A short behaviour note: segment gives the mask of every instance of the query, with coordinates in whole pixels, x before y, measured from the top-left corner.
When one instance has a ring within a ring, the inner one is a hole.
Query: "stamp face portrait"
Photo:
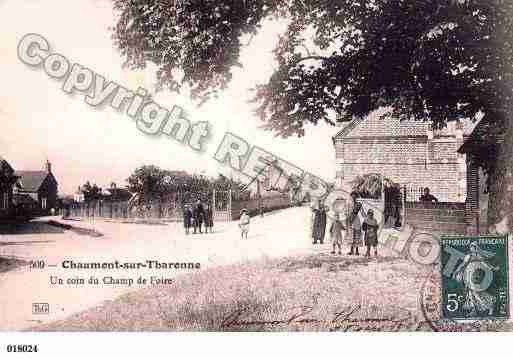
[[[441,300],[442,306],[441,311],[443,319],[509,319],[509,295],[508,236],[489,236],[475,237],[459,236],[457,237],[442,237],[441,242],[442,251],[441,256]]]

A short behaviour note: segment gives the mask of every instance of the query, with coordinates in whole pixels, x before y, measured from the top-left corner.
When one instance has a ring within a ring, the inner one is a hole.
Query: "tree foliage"
[[[267,81],[255,85],[253,100],[256,114],[267,129],[283,137],[304,135],[306,125],[365,117],[371,112],[383,107],[390,108],[393,115],[403,119],[430,121],[434,128],[444,127],[448,121],[485,115],[481,122],[482,130],[474,140],[480,142],[478,162],[490,176],[492,182],[489,221],[494,221],[508,213],[513,205],[513,132],[513,94],[513,0],[236,0],[113,0],[119,17],[113,33],[115,44],[126,58],[126,66],[140,68],[152,63],[157,65],[157,87],[179,91],[186,86],[194,97],[204,102],[218,95],[231,81],[233,68],[240,66],[240,54],[246,38],[255,34],[270,19],[287,22],[287,29],[279,38],[273,53],[277,66]]]
[[[369,173],[371,174],[359,175],[351,182],[352,191],[356,192],[359,198],[381,199],[382,194],[383,186],[394,188],[398,191],[400,191],[400,187],[398,183],[396,183],[390,179],[385,177],[380,174],[376,173]]]
[[[190,201],[200,198],[204,200],[208,199],[211,195],[212,190],[223,191],[227,191],[231,189],[235,191],[239,190],[244,186],[240,182],[229,179],[221,174],[216,179],[201,175],[191,175],[184,172],[171,171],[152,165],[145,165],[138,168],[127,178],[129,192],[137,193],[142,201],[150,201],[154,199],[167,199],[185,198]]]
[[[119,19],[114,29],[114,39],[117,46],[126,57],[128,67],[133,68],[144,68],[149,61],[158,67],[157,77],[159,88],[165,87],[174,91],[180,90],[184,84],[190,85],[192,94],[205,100],[209,99],[228,84],[232,77],[231,72],[233,66],[241,66],[239,59],[243,35],[255,34],[262,20],[272,14],[280,1],[272,0],[250,1],[154,0],[114,0],[114,8],[119,11]]]
[[[511,101],[511,20],[512,8],[510,0],[375,0],[367,1],[331,0],[180,0],[114,0],[115,8],[121,13],[113,34],[116,44],[126,57],[128,66],[138,68],[152,62],[158,67],[157,81],[160,86],[178,90],[187,84],[196,96],[206,101],[226,87],[232,77],[232,68],[238,65],[244,35],[256,34],[265,20],[271,18],[288,22],[288,29],[279,39],[273,54],[278,65],[268,82],[255,86],[256,112],[268,128],[283,136],[303,135],[305,123],[333,122],[335,117],[361,117],[382,106],[391,106],[398,117],[422,120],[430,119],[436,127],[444,126],[446,121],[464,117],[472,118],[481,111],[503,119],[504,108]]]
[[[88,180],[84,185],[80,187],[81,190],[84,196],[84,199],[86,202],[101,199],[102,195],[102,191],[100,187],[99,187],[95,184],[91,184]]]

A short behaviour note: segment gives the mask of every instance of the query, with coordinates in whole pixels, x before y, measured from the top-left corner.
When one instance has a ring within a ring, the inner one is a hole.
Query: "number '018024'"
[[[38,346],[36,345],[32,345],[14,344],[8,344],[6,350],[7,348],[7,352],[13,352],[11,353],[22,352],[26,352],[24,353],[31,352],[38,352]]]

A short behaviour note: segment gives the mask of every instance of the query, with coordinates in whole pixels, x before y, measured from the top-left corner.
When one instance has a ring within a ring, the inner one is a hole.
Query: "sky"
[[[213,137],[206,142],[206,153],[198,153],[166,136],[155,137],[142,134],[130,117],[109,107],[95,108],[86,104],[82,94],[67,94],[61,90],[62,82],[51,78],[40,68],[30,68],[17,58],[17,45],[26,33],[38,33],[48,40],[52,50],[63,55],[71,62],[83,65],[111,80],[134,91],[141,86],[151,91],[153,87],[153,69],[149,68],[144,71],[130,71],[122,68],[123,59],[113,44],[109,28],[116,23],[110,0],[0,0],[0,154],[17,170],[41,170],[48,158],[62,194],[71,194],[87,180],[104,187],[113,182],[123,186],[127,177],[139,166],[151,164],[167,169],[214,176],[220,173],[230,176],[233,171],[214,160],[213,156],[225,132],[229,131],[299,167],[329,181],[333,181],[335,174],[335,156],[331,138],[339,129],[325,124],[309,126],[305,137],[282,139],[260,128],[262,124],[252,112],[255,105],[247,103],[251,96],[250,88],[268,79],[273,70],[274,63],[271,52],[285,25],[270,21],[242,52],[243,68],[234,70],[233,81],[218,99],[198,107],[187,98],[174,93],[162,92],[155,95],[155,101],[170,110],[177,104],[188,112],[192,121],[209,121]]]

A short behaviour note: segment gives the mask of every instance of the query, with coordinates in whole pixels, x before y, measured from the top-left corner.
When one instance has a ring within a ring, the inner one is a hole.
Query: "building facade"
[[[467,164],[465,155],[457,151],[472,132],[473,124],[469,121],[452,122],[442,130],[433,131],[428,122],[404,121],[391,117],[383,118],[384,114],[374,113],[366,118],[343,124],[343,128],[333,137],[336,160],[336,187],[345,188],[358,176],[369,174],[380,174],[407,189],[408,200],[415,201],[424,187],[429,187],[431,192],[440,202],[465,203],[467,195]]]
[[[14,169],[11,166],[4,158],[0,157],[0,219],[10,217],[13,213],[13,189],[17,179]]]
[[[58,206],[58,183],[52,172],[51,163],[47,161],[45,165],[45,169],[41,171],[17,171],[16,175],[18,178],[15,190],[14,198],[19,201],[22,211],[29,212],[34,215],[47,215],[52,213],[52,209],[56,210]]]

